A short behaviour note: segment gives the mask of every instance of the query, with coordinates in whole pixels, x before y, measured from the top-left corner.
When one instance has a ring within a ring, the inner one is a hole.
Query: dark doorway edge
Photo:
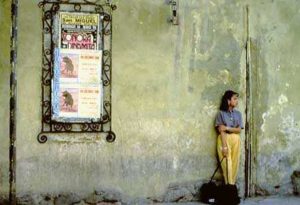
[[[9,203],[12,205],[16,205],[16,150],[15,146],[16,136],[16,113],[17,91],[16,69],[17,53],[17,18],[18,4],[18,0],[11,0],[11,25],[10,48],[10,64],[11,68],[10,79],[10,106],[9,129],[9,135],[10,139],[9,150]]]

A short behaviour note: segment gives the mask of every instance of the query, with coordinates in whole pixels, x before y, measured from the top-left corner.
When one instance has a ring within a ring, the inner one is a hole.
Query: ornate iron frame
[[[42,94],[42,117],[41,124],[42,122],[41,131],[37,137],[38,142],[45,143],[48,139],[47,134],[56,133],[105,133],[107,142],[113,142],[116,137],[114,133],[111,129],[111,96],[112,64],[112,11],[116,9],[115,5],[110,4],[108,0],[103,1],[103,0],[90,1],[86,0],[43,0],[38,5],[42,10],[43,35],[42,54],[42,80],[41,84]],[[52,120],[51,115],[52,115],[51,96],[51,81],[53,77],[54,53],[55,42],[54,41],[54,19],[59,11],[97,13],[102,19],[102,28],[99,34],[102,45],[103,52],[102,65],[103,97],[103,114],[101,117],[99,122],[59,122]]]

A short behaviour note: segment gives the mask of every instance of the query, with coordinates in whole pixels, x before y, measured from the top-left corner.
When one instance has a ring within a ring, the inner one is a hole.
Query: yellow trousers
[[[223,173],[224,178],[226,184],[235,184],[236,182],[238,172],[240,156],[240,138],[239,134],[235,134],[231,133],[233,134],[226,134],[226,138],[225,136],[227,146],[228,148],[227,162],[226,161],[226,157],[222,162],[221,166]],[[223,157],[222,150],[222,142],[221,135],[219,135],[217,141],[217,150],[220,161]],[[228,162],[228,176],[227,173],[227,164]]]

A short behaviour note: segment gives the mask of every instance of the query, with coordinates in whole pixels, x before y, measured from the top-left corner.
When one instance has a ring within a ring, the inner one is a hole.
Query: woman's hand
[[[219,125],[219,132],[221,133],[222,132],[226,132],[228,128],[224,125]]]
[[[228,155],[228,147],[226,147],[222,146],[222,153],[223,157],[227,157]]]

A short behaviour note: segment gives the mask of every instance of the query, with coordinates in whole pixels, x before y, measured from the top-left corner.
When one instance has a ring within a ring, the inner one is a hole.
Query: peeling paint
[[[290,148],[293,149],[295,149],[292,142],[297,140],[300,139],[300,129],[297,125],[294,114],[293,113],[289,115],[283,115],[281,118],[281,122],[279,125],[280,131],[285,135],[287,140],[292,143]]]
[[[178,168],[178,158],[175,156],[173,159],[173,168],[176,169]]]
[[[263,113],[262,116],[263,122],[261,126],[262,133],[263,132],[265,132],[265,125],[266,119],[268,115],[268,113]]]
[[[284,95],[282,94],[279,96],[278,103],[280,105],[284,104],[288,102],[288,98]]]

